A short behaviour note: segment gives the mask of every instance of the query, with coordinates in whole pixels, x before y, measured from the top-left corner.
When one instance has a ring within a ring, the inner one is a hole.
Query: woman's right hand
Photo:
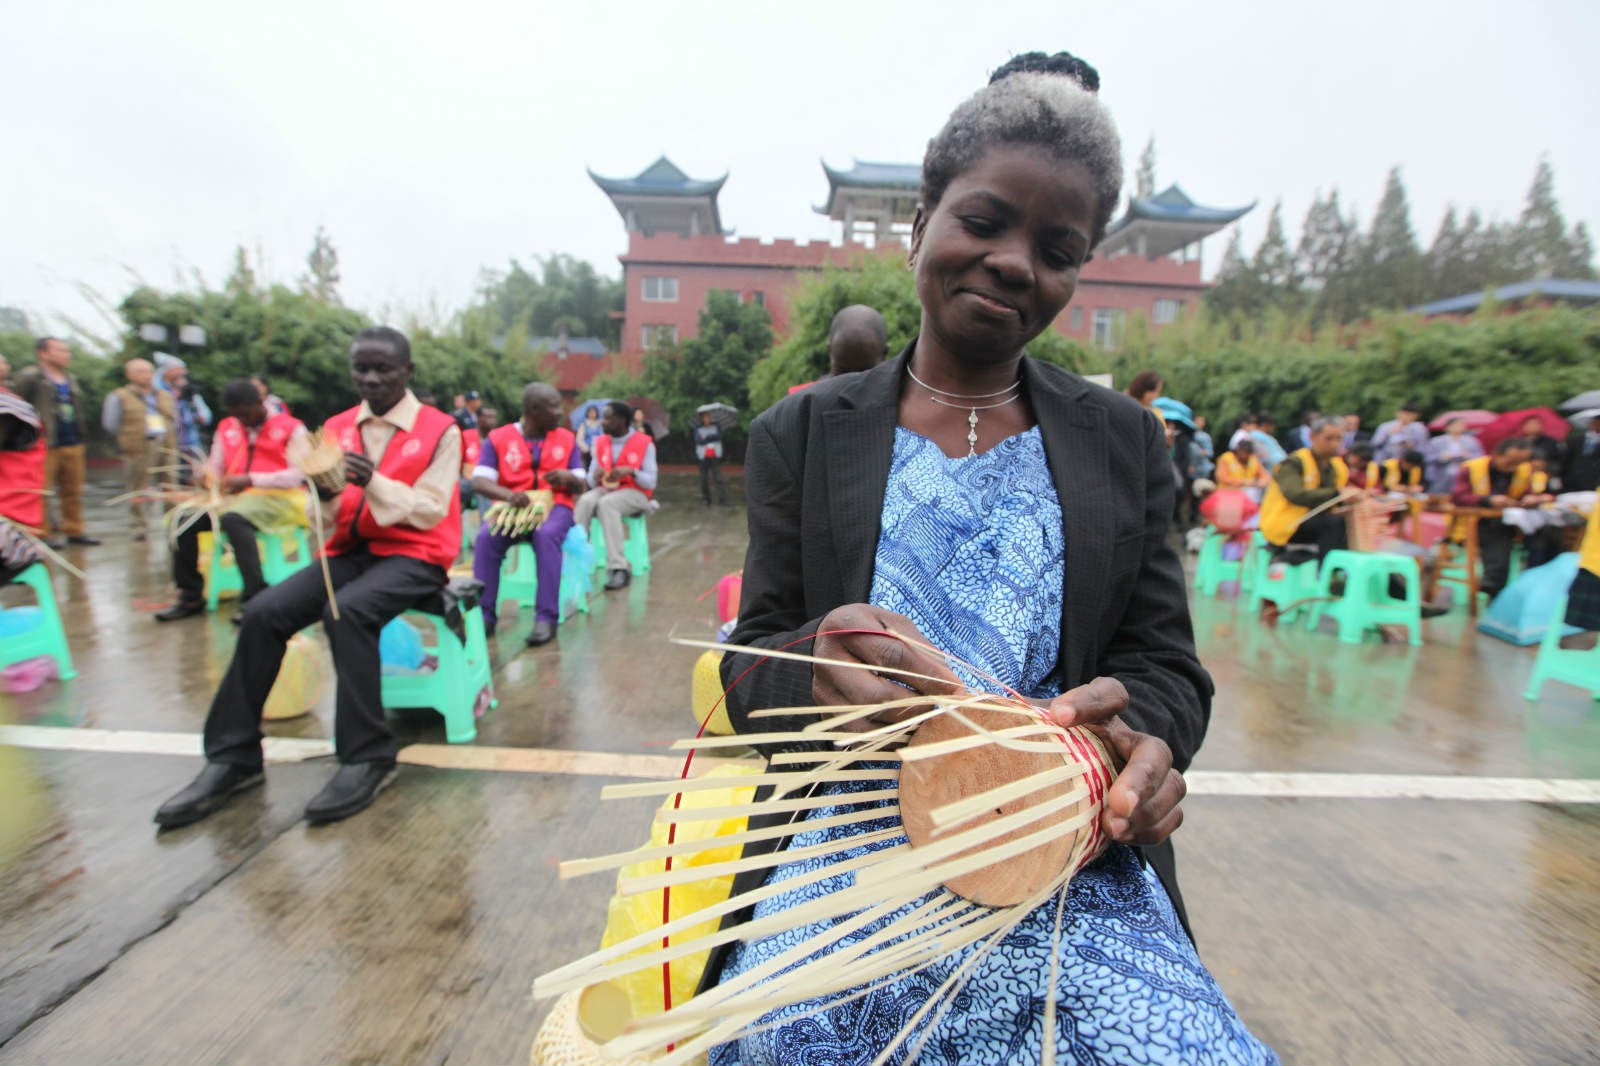
[[[839,607],[824,616],[818,626],[812,653],[819,659],[912,671],[925,676],[882,675],[859,667],[834,666],[825,661],[813,664],[813,696],[819,705],[854,705],[884,703],[901,699],[912,693],[949,694],[963,690],[962,683],[938,655],[906,643],[887,633],[899,634],[918,644],[930,643],[906,617],[868,604],[858,603]],[[914,716],[917,708],[897,708],[871,717],[858,719],[842,727],[846,731],[863,732]]]

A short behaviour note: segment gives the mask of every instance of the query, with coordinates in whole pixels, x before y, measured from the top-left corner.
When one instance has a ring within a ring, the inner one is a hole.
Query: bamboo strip
[[[627,897],[668,887],[734,875],[750,869],[764,868],[772,865],[770,853],[696,866],[676,867],[672,870],[618,879],[617,895]],[[903,831],[899,826],[863,833],[850,838],[782,850],[783,861],[791,862],[845,851],[857,846],[903,836]]]
[[[793,799],[773,800],[708,808],[675,810],[667,808],[659,809],[654,820],[658,823],[680,824],[688,822],[726,819],[732,817],[757,817],[761,815],[796,812],[826,806],[848,806],[883,800],[896,800],[899,790],[891,788],[840,795],[825,795]]]
[[[819,661],[815,656],[783,650],[705,641],[686,638],[671,638],[673,642],[683,646],[741,654],[746,654],[765,659],[780,659],[814,664]],[[905,669],[880,666],[866,663],[829,659],[827,664],[832,667],[863,670],[882,675],[890,675],[924,681],[941,687],[950,685],[948,681]],[[914,642],[905,641],[897,634],[886,632],[885,636],[895,637],[912,646],[916,646]]]
[[[748,787],[791,782],[797,774],[781,772],[731,777],[696,777],[678,780],[633,782],[603,786],[601,792],[601,800],[627,799],[655,796],[670,796],[697,791]],[[896,775],[892,769],[887,771],[860,770],[852,771],[835,771],[830,780],[843,781],[892,780]]]
[[[995,809],[1012,800],[1042,790],[1060,782],[1081,777],[1085,768],[1077,764],[1065,764],[1058,768],[1053,768],[933,809],[928,812],[937,832],[966,822],[988,810]],[[1080,787],[1074,793],[1087,798],[1088,790]]]

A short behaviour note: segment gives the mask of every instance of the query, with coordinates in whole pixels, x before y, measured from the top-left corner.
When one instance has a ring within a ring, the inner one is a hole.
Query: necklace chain
[[[976,456],[978,412],[1006,406],[1019,398],[1020,377],[1005,389],[985,394],[965,395],[936,389],[921,380],[908,365],[906,370],[914,382],[929,392],[929,399],[937,405],[958,409],[969,409],[968,421],[969,430],[967,436],[969,446],[968,459]],[[997,396],[1006,397],[993,403],[979,404],[971,401],[990,399]],[[960,402],[954,402],[940,397],[949,397]]]

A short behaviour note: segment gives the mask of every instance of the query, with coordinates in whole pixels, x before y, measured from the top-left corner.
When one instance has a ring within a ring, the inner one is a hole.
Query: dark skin
[[[629,432],[631,427],[628,420],[608,406],[603,412],[601,418],[602,429],[608,436],[619,437]],[[635,467],[619,464],[611,468],[607,481],[614,482],[637,472]]]
[[[1520,465],[1531,461],[1532,451],[1527,449],[1512,449],[1507,451],[1496,453],[1491,460],[1491,465],[1500,472],[1514,472]],[[1529,493],[1518,499],[1502,494],[1495,494],[1489,497],[1489,506],[1501,509],[1520,506],[1534,506],[1554,499],[1554,495]]]
[[[379,339],[364,339],[353,344],[350,353],[351,376],[357,391],[373,413],[381,415],[393,408],[405,395],[414,371],[413,363],[391,344]],[[355,453],[345,453],[346,479],[353,485],[364,488],[370,481],[376,467],[368,456]]]
[[[259,398],[251,404],[229,406],[228,415],[237,419],[249,430],[259,429],[265,422],[267,415],[265,406]],[[249,474],[228,475],[223,481],[222,488],[223,493],[232,494],[241,492],[253,486]]]
[[[967,395],[1000,391],[1018,379],[1023,347],[1052,323],[1074,294],[1079,269],[1088,260],[1097,202],[1087,170],[1028,148],[994,148],[953,182],[938,205],[919,207],[913,231],[912,256],[923,314],[913,368],[922,380],[939,389]],[[1102,737],[1121,766],[1102,811],[1103,830],[1116,842],[1145,845],[1161,842],[1181,824],[1185,785],[1165,741],[1134,731],[1118,716],[1129,704],[1128,692],[1117,679],[1101,676],[1052,700],[1042,708],[1060,726],[1086,726]],[[906,644],[883,631],[928,644],[908,618],[869,604],[855,603],[836,608],[821,619],[813,652],[819,659],[911,670],[925,677],[898,679],[920,694],[960,692],[962,684],[938,656]],[[899,404],[899,424],[936,442],[948,457],[967,454],[967,410],[932,404],[926,391],[908,380]],[[876,672],[821,663],[813,667],[813,697],[822,705],[883,703],[904,697],[907,689]],[[985,449],[1036,424],[1024,398],[980,413],[979,446]],[[902,710],[855,722],[857,732],[911,716],[914,711]]]
[[[521,426],[524,436],[529,439],[541,439],[562,423],[561,399],[559,392],[550,386],[535,382],[524,390]],[[527,491],[509,491],[497,482],[475,476],[472,480],[474,492],[491,500],[507,502],[516,507],[528,507],[532,501]],[[545,477],[551,487],[567,491],[581,492],[584,486],[583,479],[570,470],[555,470]]]

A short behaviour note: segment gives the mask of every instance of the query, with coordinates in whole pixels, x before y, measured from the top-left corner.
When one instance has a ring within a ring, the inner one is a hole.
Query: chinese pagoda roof
[[[813,208],[820,214],[831,215],[835,212],[839,191],[843,189],[870,190],[904,194],[914,197],[920,192],[921,178],[921,166],[917,164],[853,161],[850,170],[833,169],[823,160],[822,165],[829,182],[829,194],[826,204]]]
[[[1109,226],[1100,250],[1106,256],[1121,251],[1136,251],[1151,258],[1167,255],[1208,236],[1246,214],[1256,206],[1256,201],[1242,207],[1220,208],[1197,204],[1174,183],[1159,194],[1147,198],[1131,197],[1126,212]]]
[[[695,197],[715,197],[727,179],[727,174],[713,180],[696,180],[689,177],[666,157],[662,156],[634,178],[606,178],[588,169],[589,176],[608,196]]]

